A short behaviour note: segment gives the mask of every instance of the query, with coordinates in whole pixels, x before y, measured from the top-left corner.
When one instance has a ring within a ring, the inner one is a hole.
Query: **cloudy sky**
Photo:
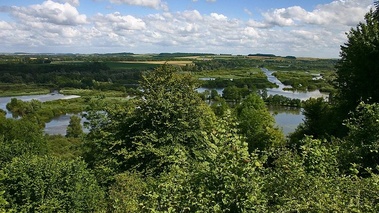
[[[333,58],[339,57],[340,45],[346,41],[346,32],[363,20],[364,15],[373,6],[373,0],[189,0],[8,0],[0,0],[0,52],[11,52],[92,53],[128,52],[141,53],[180,52],[192,52],[234,54],[269,53],[284,56],[288,55]]]

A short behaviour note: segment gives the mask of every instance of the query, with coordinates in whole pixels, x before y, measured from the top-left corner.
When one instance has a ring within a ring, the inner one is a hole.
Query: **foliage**
[[[42,155],[47,152],[46,140],[44,139],[42,131],[39,126],[32,122],[24,119],[15,120],[13,119],[7,119],[4,117],[0,117],[0,168],[2,168],[6,163],[11,161],[15,157],[20,156],[24,154],[31,154]]]
[[[239,123],[238,127],[242,135],[244,135],[248,144],[249,150],[252,153],[257,149],[261,151],[267,151],[271,148],[280,145],[284,143],[284,135],[279,129],[275,127],[275,121],[271,114],[269,113],[265,104],[261,98],[258,95],[252,94],[242,101],[240,105],[236,106],[235,110],[237,119]]]
[[[379,64],[375,62],[379,59],[379,20],[375,19],[372,10],[365,15],[365,22],[358,24],[356,28],[351,30],[347,35],[348,39],[347,43],[341,46],[340,59],[337,66],[337,77],[336,81],[339,92],[337,99],[341,107],[340,109],[347,113],[352,110],[362,101],[369,103],[379,102],[379,94],[377,90],[379,83],[377,80],[379,77]]]
[[[379,103],[369,104],[362,102],[357,106],[355,111],[350,114],[350,118],[345,121],[345,123],[349,131],[347,137],[343,141],[343,145],[344,149],[341,155],[344,159],[345,169],[347,169],[354,165],[355,169],[359,169],[360,172],[367,173],[364,169],[371,168],[377,172],[376,168],[379,163],[378,157],[379,147]]]
[[[235,86],[228,86],[223,90],[223,94],[222,97],[226,100],[231,101],[236,104],[240,102],[242,98],[244,98],[252,92],[246,87],[240,88],[239,88]]]
[[[301,100],[299,99],[294,99],[288,98],[284,96],[276,94],[275,95],[271,95],[267,97],[262,97],[264,98],[264,102],[268,104],[266,105],[273,106],[284,106],[297,107],[301,107]]]
[[[75,115],[74,115],[70,117],[70,119],[66,132],[66,137],[70,137],[77,138],[83,135],[83,131],[81,123],[81,118]]]
[[[258,158],[256,154],[249,155],[248,148],[242,137],[237,134],[237,130],[233,126],[234,121],[228,118],[219,122],[211,134],[204,132],[203,136],[206,142],[209,143],[209,148],[198,153],[198,158],[195,162],[190,161],[186,164],[180,166],[174,165],[171,171],[163,174],[156,182],[152,184],[150,191],[146,195],[146,200],[143,201],[143,208],[148,211],[157,212],[264,212],[266,204],[264,195],[262,192],[262,161]]]
[[[49,155],[64,159],[74,159],[78,157],[82,156],[82,138],[68,138],[61,135],[45,135],[45,138],[47,142],[48,152]]]
[[[115,181],[111,186],[108,194],[109,198],[109,211],[117,213],[128,213],[141,212],[142,210],[140,206],[140,200],[147,189],[147,185],[146,180],[140,174],[133,172],[125,172],[115,176]]]
[[[52,157],[22,156],[18,158],[14,158],[10,164],[3,168],[5,178],[0,181],[0,189],[5,191],[4,197],[10,204],[6,207],[13,209],[18,212],[88,212],[98,211],[102,210],[103,194],[94,177],[86,168],[86,164],[81,159],[66,161],[62,161],[61,159]]]
[[[0,213],[4,213],[6,212],[5,209],[6,205],[8,205],[8,202],[4,199],[3,194],[6,192],[4,191],[0,191]],[[0,171],[0,182],[4,179],[4,175],[2,171]]]
[[[332,105],[331,105],[322,98],[315,99],[311,98],[303,103],[303,115],[305,116],[304,123],[298,126],[294,133],[290,134],[290,141],[291,145],[295,145],[306,135],[310,135],[318,139],[326,139],[330,140],[332,136],[337,136],[342,134],[345,130],[339,123],[339,114]]]
[[[375,175],[366,179],[362,179],[355,176],[345,176],[339,172],[339,168],[337,154],[339,147],[334,144],[329,143],[307,137],[301,141],[301,146],[298,153],[294,153],[288,149],[279,150],[275,156],[272,169],[267,172],[265,192],[268,194],[269,212],[378,212],[378,207],[377,203],[378,199],[377,194],[379,192],[376,183],[379,178]]]
[[[192,156],[192,150],[202,146],[200,139],[200,131],[211,127],[215,120],[215,116],[208,106],[202,101],[195,90],[197,87],[194,81],[190,75],[178,73],[174,67],[168,65],[164,65],[150,73],[145,74],[141,83],[141,88],[144,92],[142,99],[135,100],[122,109],[122,106],[114,108],[109,108],[104,114],[98,113],[93,116],[99,116],[100,119],[92,119],[93,121],[87,144],[88,150],[91,154],[87,154],[90,165],[92,165],[91,161],[97,161],[96,165],[108,165],[112,170],[122,172],[134,168],[144,172],[146,174],[150,173],[157,174],[167,169],[173,164],[179,163]],[[99,124],[102,128],[96,128]]]

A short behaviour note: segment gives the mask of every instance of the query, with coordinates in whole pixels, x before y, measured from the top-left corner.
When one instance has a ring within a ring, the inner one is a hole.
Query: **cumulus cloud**
[[[211,15],[210,16],[215,19],[219,21],[226,21],[227,19],[228,18],[224,15],[223,14],[211,13]]]
[[[295,6],[286,8],[281,8],[266,12],[262,14],[264,18],[264,25],[269,26],[291,26],[299,24],[309,24],[331,26],[340,25],[344,25],[353,26],[357,23],[363,19],[364,15],[369,9],[371,5],[371,0],[363,0],[359,1],[353,0],[335,0],[328,4],[319,5],[312,11],[307,11],[299,6]]]
[[[95,26],[96,26],[103,30],[108,31],[117,31],[115,32],[122,30],[142,30],[146,28],[146,24],[143,20],[130,15],[123,15],[118,12],[113,13],[105,15],[101,14],[97,14],[93,19]]]
[[[33,21],[33,22],[50,23],[60,25],[78,25],[87,23],[86,15],[80,14],[75,7],[68,3],[61,4],[48,0],[41,4],[29,6],[30,7],[19,7],[15,6],[11,7],[11,14],[19,19],[23,22],[27,23]]]
[[[118,4],[124,4],[138,6],[147,7],[155,9],[162,9],[166,11],[168,10],[168,8],[167,3],[163,2],[160,0],[110,0],[111,3]]]

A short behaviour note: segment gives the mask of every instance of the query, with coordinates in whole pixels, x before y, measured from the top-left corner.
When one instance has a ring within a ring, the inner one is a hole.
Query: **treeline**
[[[277,85],[268,81],[266,77],[255,77],[253,78],[247,78],[227,79],[217,78],[214,80],[202,81],[202,86],[206,88],[224,88],[234,86],[241,88],[246,87],[253,90],[277,87]]]
[[[54,88],[72,87],[73,88],[87,88],[104,89],[104,87],[109,89],[119,89],[128,84],[137,84],[141,74],[145,69],[142,70],[137,67],[127,70],[128,69],[112,69],[105,63],[96,62],[88,63],[82,62],[84,63],[73,63],[51,64],[41,64],[13,63],[3,64],[0,68],[0,82],[16,84],[21,83],[29,84],[48,85]]]

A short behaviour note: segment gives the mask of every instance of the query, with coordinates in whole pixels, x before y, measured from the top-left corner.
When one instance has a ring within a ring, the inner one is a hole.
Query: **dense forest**
[[[114,89],[111,85],[123,86],[137,83],[141,94],[127,100],[107,99],[104,94],[97,97],[80,99],[86,107],[77,110],[85,112],[89,133],[84,133],[78,117],[72,116],[66,136],[48,136],[43,134],[39,115],[44,112],[64,111],[55,105],[46,105],[36,101],[26,103],[13,99],[7,106],[8,110],[19,114],[17,120],[0,115],[0,212],[379,212],[379,206],[379,121],[379,95],[377,91],[379,71],[379,9],[367,13],[364,21],[347,34],[348,41],[341,46],[341,57],[335,66],[334,92],[328,102],[323,99],[311,99],[303,103],[305,121],[287,139],[277,127],[262,98],[248,84],[244,89],[250,91],[243,95],[233,96],[233,103],[228,103],[213,93],[213,99],[220,99],[216,104],[207,104],[196,91],[200,82],[193,77],[198,71],[211,71],[210,63],[227,68],[238,63],[256,63],[256,61],[200,61],[196,64],[182,67],[165,64],[151,67],[145,72],[123,69],[110,73],[111,69],[118,70],[105,62],[87,62],[79,64],[65,65],[41,62],[32,66],[16,63],[1,66],[0,81],[14,84],[25,83],[45,85],[49,88]],[[58,103],[68,109],[72,103],[66,100]],[[279,97],[270,97],[272,102],[286,102]],[[107,82],[109,87],[95,88]],[[20,72],[13,73],[15,65]],[[233,90],[239,85],[229,85]],[[167,57],[171,54],[163,54],[159,57]]]

